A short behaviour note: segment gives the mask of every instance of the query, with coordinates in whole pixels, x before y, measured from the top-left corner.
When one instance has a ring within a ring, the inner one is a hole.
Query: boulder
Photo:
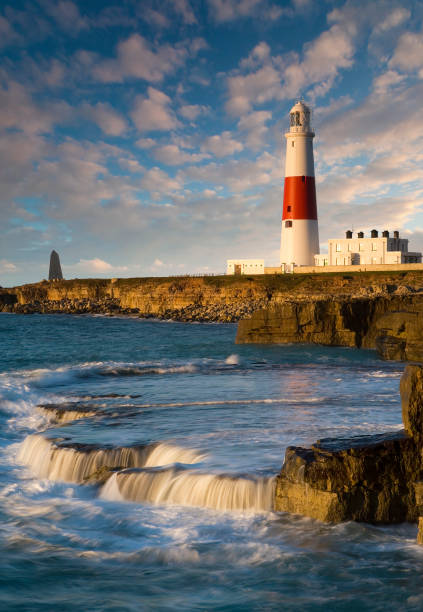
[[[416,520],[418,515],[414,500],[414,481],[420,477],[420,457],[413,440],[403,432],[339,440],[331,439],[321,440],[308,449],[297,447],[289,447],[286,452],[284,465],[277,479],[275,498],[275,510],[293,512],[328,522],[337,522],[352,520],[373,523],[394,523]]]

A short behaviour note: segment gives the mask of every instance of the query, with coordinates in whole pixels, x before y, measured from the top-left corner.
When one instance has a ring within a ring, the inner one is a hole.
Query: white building
[[[227,260],[227,268],[226,275],[257,274],[264,274],[264,259],[238,259],[234,260]]]
[[[329,239],[328,244],[328,254],[318,254],[314,256],[315,266],[341,266],[395,264],[422,263],[422,253],[408,251],[408,239],[400,239],[398,231],[394,231],[392,238],[388,231],[383,231],[380,238],[377,230],[372,230],[370,237],[365,238],[363,232],[358,232],[354,239],[352,231],[347,231],[345,239]]]

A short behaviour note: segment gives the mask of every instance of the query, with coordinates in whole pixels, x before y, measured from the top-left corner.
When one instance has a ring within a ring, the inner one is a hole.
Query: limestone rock
[[[423,545],[423,517],[419,517],[418,524],[418,528],[417,543],[421,545]]]
[[[423,296],[419,294],[403,296],[378,296],[373,298],[351,299],[323,299],[304,301],[293,301],[269,305],[266,309],[258,310],[249,318],[239,321],[236,343],[306,343],[376,349],[383,359],[423,361]]]
[[[49,277],[49,281],[63,280],[63,277],[60,263],[60,259],[58,254],[54,249],[51,253],[50,258]]]
[[[115,473],[125,468],[121,467],[116,467],[102,466],[83,479],[83,484],[94,485],[102,485]]]
[[[400,385],[402,408],[402,417],[405,430],[409,436],[413,438],[419,445],[423,447],[423,366],[415,365],[407,365],[402,376]]]
[[[328,439],[317,442],[309,448],[288,447],[281,472],[277,479],[275,498],[275,510],[292,512],[329,522],[352,520],[374,523],[393,523],[405,521],[414,521],[423,514],[423,467],[422,462],[423,440],[423,366],[407,365],[401,381],[402,411],[405,431],[346,439]],[[423,542],[423,519],[419,519],[419,541]]]
[[[297,513],[328,522],[336,522],[352,520],[374,523],[393,523],[416,520],[417,512],[414,501],[414,481],[420,477],[420,457],[413,440],[401,432],[399,433],[355,438],[343,440],[322,440],[308,449],[297,447],[289,447],[286,452],[284,465],[276,483],[275,510]]]

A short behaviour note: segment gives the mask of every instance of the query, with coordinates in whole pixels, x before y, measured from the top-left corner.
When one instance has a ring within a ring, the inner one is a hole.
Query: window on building
[[[294,141],[292,141],[292,147],[294,147]]]
[[[364,251],[365,250],[365,246],[364,243],[360,243],[359,245],[359,249],[360,251]]]
[[[289,221],[285,221],[285,227],[288,228],[292,227],[292,221],[288,220]]]
[[[350,251],[352,250],[351,244],[352,243],[348,242],[348,247],[347,245],[348,251]]]
[[[339,252],[341,251],[341,245],[342,244],[338,243],[336,245],[336,251]]]
[[[378,249],[378,247],[377,243],[372,243],[372,251],[377,251]]]

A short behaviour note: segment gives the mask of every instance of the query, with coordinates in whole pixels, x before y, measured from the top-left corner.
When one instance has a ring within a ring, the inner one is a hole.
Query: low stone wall
[[[326,273],[359,272],[368,272],[383,271],[387,272],[392,271],[404,271],[423,270],[423,263],[416,263],[412,264],[376,264],[358,265],[314,266],[298,266],[293,269],[294,274]]]

